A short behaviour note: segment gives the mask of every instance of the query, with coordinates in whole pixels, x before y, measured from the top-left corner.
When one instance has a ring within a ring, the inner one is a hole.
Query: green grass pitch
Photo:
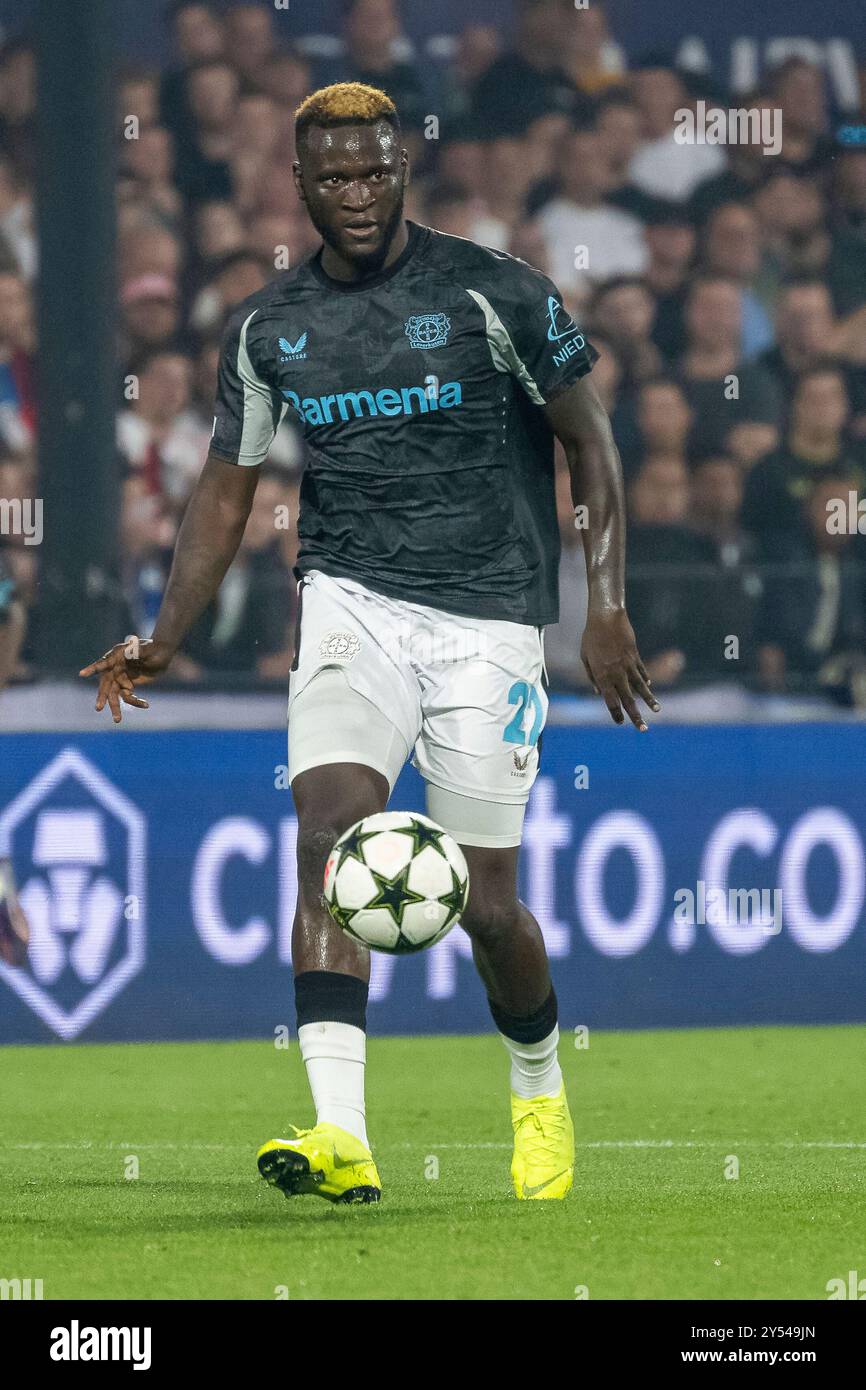
[[[866,1270],[866,1111],[864,1091],[866,1027],[719,1030],[593,1035],[583,1051],[565,1035],[560,1049],[578,1143],[574,1190],[566,1202],[517,1202],[511,1194],[507,1058],[496,1037],[370,1040],[368,1063],[368,1122],[385,1189],[380,1206],[336,1208],[317,1198],[285,1199],[256,1176],[254,1153],[264,1139],[313,1122],[297,1047],[277,1051],[272,1042],[0,1048],[3,1089],[0,1129],[0,1278],[42,1278],[45,1298],[310,1299],[572,1299],[584,1288],[591,1299],[825,1299],[827,1280]]]

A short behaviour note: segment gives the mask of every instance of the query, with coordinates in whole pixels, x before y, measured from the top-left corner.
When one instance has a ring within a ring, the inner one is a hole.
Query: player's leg
[[[367,1146],[364,1093],[364,1072],[366,1056],[366,1011],[370,965],[369,952],[338,929],[322,901],[322,885],[325,865],[333,845],[344,831],[366,816],[385,809],[390,791],[385,777],[373,768],[352,762],[313,767],[293,779],[292,788],[298,820],[297,860],[298,894],[292,941],[292,955],[299,1044],[315,1106],[317,1122],[335,1123]]]
[[[380,1183],[367,1140],[364,1091],[369,953],[338,930],[322,901],[324,866],[336,839],[359,819],[385,809],[391,789],[407,757],[410,741],[391,718],[393,707],[384,695],[396,685],[393,669],[388,668],[369,613],[354,612],[352,597],[325,582],[305,586],[302,639],[290,686],[289,729],[289,769],[298,822],[298,896],[292,947],[299,1043],[316,1111],[316,1125],[293,1138],[272,1140],[259,1151],[259,1171],[288,1195],[312,1191],[333,1201],[370,1201],[379,1198]],[[350,675],[334,658],[341,656],[356,663]],[[378,701],[371,697],[377,688],[384,693]],[[405,716],[407,699],[396,714]]]
[[[537,1013],[547,1001],[552,989],[548,960],[541,928],[530,911],[517,897],[518,846],[507,848],[492,848],[465,843],[465,834],[462,846],[470,872],[470,894],[461,923],[471,938],[473,958],[493,1009],[503,1015],[524,1017]]]
[[[519,840],[523,808],[469,797],[436,787],[428,786],[428,811],[460,844],[469,867],[470,891],[461,924],[470,937],[474,962],[485,987],[492,1018],[510,1058],[511,1105],[514,1146],[511,1170],[517,1196],[522,1199],[564,1198],[573,1180],[574,1136],[558,1054],[558,1009],[541,928],[516,891],[519,843],[503,844],[506,839]],[[496,844],[477,843],[489,839]]]
[[[294,1139],[272,1139],[258,1153],[258,1167],[263,1176],[290,1197],[312,1192],[336,1202],[376,1201],[380,1194],[380,1182],[367,1139],[365,1107],[366,1018],[370,952],[350,940],[334,923],[322,902],[322,884],[326,860],[338,836],[360,819],[385,808],[390,790],[386,778],[372,767],[357,763],[334,763],[310,768],[293,779],[292,788],[298,819],[298,893],[292,948],[299,1044],[317,1116],[313,1128],[296,1132]]]
[[[558,1095],[564,1086],[556,1049],[559,1041],[557,1006],[543,937],[537,921],[517,896],[518,848],[491,848],[463,844],[463,850],[469,868],[470,892],[462,923],[470,938],[475,963],[487,993],[492,1016],[511,1058],[511,1093],[524,1100]]]
[[[469,868],[470,892],[462,923],[472,942],[473,957],[487,992],[491,1013],[511,1060],[512,1117],[515,1141],[512,1173],[518,1197],[549,1198],[565,1196],[572,1183],[574,1145],[573,1132],[557,1055],[558,1033],[557,1004],[540,927],[517,894],[517,867],[526,803],[538,768],[540,739],[547,709],[541,632],[536,628],[498,621],[471,626],[475,620],[451,619],[456,628],[450,651],[465,650],[464,660],[431,661],[424,672],[423,727],[415,749],[415,761],[427,781],[427,812],[461,844]]]

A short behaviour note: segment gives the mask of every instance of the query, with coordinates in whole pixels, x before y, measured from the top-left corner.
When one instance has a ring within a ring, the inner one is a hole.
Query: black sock
[[[529,1044],[539,1042],[548,1037],[556,1025],[558,1016],[558,1006],[555,991],[552,986],[550,993],[542,1005],[531,1015],[515,1015],[503,1009],[488,997],[488,1002],[493,1020],[501,1034],[519,1043]]]
[[[356,977],[336,972],[314,970],[301,973],[295,976],[295,993],[298,1027],[317,1022],[336,1022],[348,1024],[366,1031],[366,1007],[368,995],[368,984]]]

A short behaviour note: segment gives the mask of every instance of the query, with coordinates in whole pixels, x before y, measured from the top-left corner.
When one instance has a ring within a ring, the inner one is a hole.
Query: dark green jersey
[[[541,409],[589,370],[598,355],[562,307],[560,294],[545,276],[513,257],[410,222],[408,246],[387,270],[358,284],[337,283],[323,272],[317,255],[246,300],[228,324],[221,360],[212,449],[219,456],[248,467],[262,463],[280,421],[289,411],[305,437],[305,467],[301,490],[299,570],[349,577],[389,596],[463,614],[544,626],[557,620],[559,540],[554,491],[553,436]]]

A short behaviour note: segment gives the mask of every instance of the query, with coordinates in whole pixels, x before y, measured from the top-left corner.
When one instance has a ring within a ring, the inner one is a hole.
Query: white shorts
[[[336,762],[354,762],[373,767],[385,777],[391,791],[408,757],[427,782],[427,812],[462,844],[507,847],[519,845],[526,803],[538,769],[540,737],[548,711],[542,628],[505,621],[466,617],[375,593],[357,581],[312,571],[301,580],[295,662],[289,684],[289,779],[313,767]]]

